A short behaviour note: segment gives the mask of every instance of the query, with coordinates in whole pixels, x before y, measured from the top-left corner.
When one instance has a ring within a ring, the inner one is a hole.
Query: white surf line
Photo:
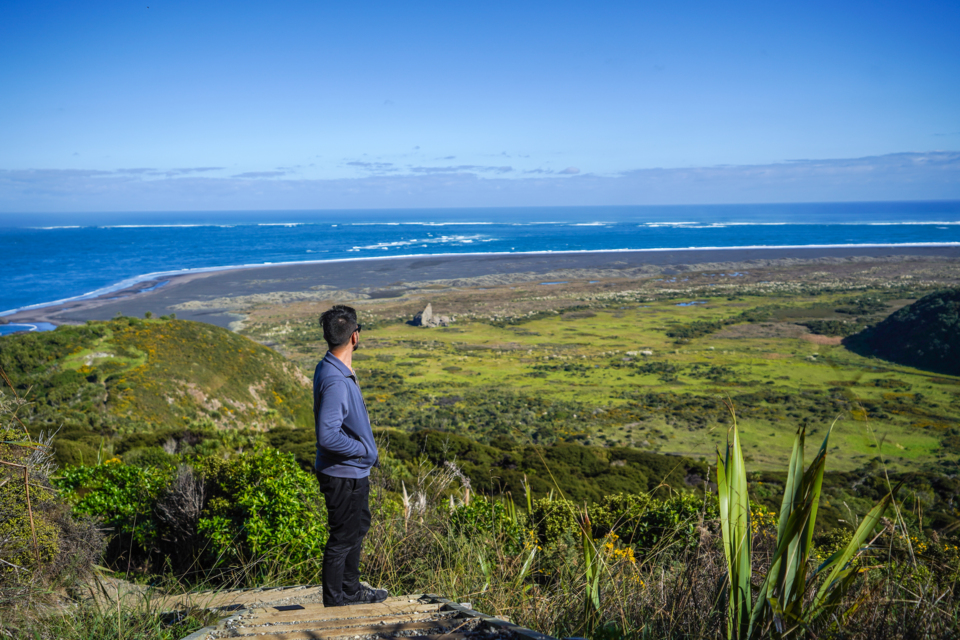
[[[35,304],[0,312],[1,317],[24,311],[33,310],[66,303],[90,299],[127,288],[141,282],[167,277],[235,270],[277,266],[306,265],[391,260],[416,258],[507,256],[568,255],[616,253],[630,252],[635,253],[757,250],[872,248],[948,247],[960,247],[960,242],[916,242],[912,243],[783,245],[706,246],[702,247],[677,247],[565,250],[550,250],[519,252],[510,251],[501,252],[426,253],[389,256],[373,256],[294,261],[269,262],[213,267],[205,267],[148,273],[121,281],[115,284],[81,295],[50,302]]]
[[[39,330],[38,324],[26,323],[12,323],[7,325],[0,325],[4,327],[22,327],[26,328],[18,331],[18,332],[22,331],[27,332],[35,332]]]

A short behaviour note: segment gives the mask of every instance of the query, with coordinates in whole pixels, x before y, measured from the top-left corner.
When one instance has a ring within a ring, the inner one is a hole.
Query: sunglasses
[[[362,324],[360,324],[358,323],[356,328],[355,331],[359,333],[362,329]]]

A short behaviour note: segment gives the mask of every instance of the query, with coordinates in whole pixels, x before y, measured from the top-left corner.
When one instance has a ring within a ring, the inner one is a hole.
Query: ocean
[[[274,263],[433,254],[640,250],[670,248],[771,247],[960,243],[960,201],[760,205],[502,208],[397,210],[106,213],[0,215],[0,273],[4,274],[0,297],[0,316],[27,307],[104,293],[160,273]]]

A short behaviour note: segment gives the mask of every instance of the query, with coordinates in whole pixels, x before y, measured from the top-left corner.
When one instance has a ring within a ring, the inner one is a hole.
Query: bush
[[[27,507],[27,490],[21,470],[3,465],[0,469],[0,557],[4,562],[0,566],[0,580],[18,572],[17,567],[35,571],[50,563],[56,558],[59,548],[59,530],[55,522],[39,515],[48,510],[55,498],[51,492],[43,490],[42,479],[30,473],[30,504],[33,515],[32,522]],[[0,457],[5,461],[20,464],[27,463],[30,450],[29,446],[19,447],[9,443],[23,440],[23,436],[9,429],[0,429]],[[34,533],[36,538],[36,548],[34,544]]]
[[[54,458],[57,464],[62,467],[77,466],[85,464],[90,465],[96,464],[98,457],[98,451],[92,447],[81,442],[66,440],[57,440],[55,447],[55,451]]]
[[[298,467],[293,455],[269,449],[244,453],[231,459],[207,458],[198,463],[197,470],[205,481],[208,498],[198,525],[198,531],[207,541],[208,565],[235,568],[245,561],[260,560],[292,567],[304,563],[319,563],[327,537],[326,512],[316,479]]]
[[[504,541],[506,550],[510,553],[518,553],[523,547],[527,539],[526,530],[523,525],[523,517],[514,510],[512,517],[502,501],[477,496],[467,505],[459,505],[450,513],[450,523],[455,532],[469,539],[500,539]]]
[[[314,476],[301,470],[292,455],[266,449],[246,452],[228,459],[208,457],[196,462],[195,468],[188,465],[155,467],[126,464],[115,458],[94,466],[82,466],[66,470],[57,482],[73,503],[75,513],[93,516],[114,530],[108,554],[108,564],[133,566],[147,572],[164,566],[179,573],[195,570],[230,574],[246,565],[297,572],[302,569],[308,577],[315,578],[327,535],[325,507]],[[163,453],[170,460],[176,457]]]
[[[582,516],[576,504],[566,499],[553,499],[549,497],[537,500],[533,504],[532,520],[536,528],[538,540],[541,546],[546,547],[554,546],[566,537],[576,538],[580,533]]]
[[[114,535],[109,552],[116,560],[130,552],[129,561],[140,560],[156,552],[160,541],[158,526],[154,514],[154,505],[172,476],[170,470],[150,467],[143,468],[124,464],[117,458],[111,458],[102,464],[90,466],[80,466],[64,470],[56,482],[57,486],[67,493],[67,498],[73,505],[74,513],[95,517],[113,530]]]
[[[24,404],[15,394],[12,398],[0,390],[0,459],[6,464],[0,465],[0,610],[18,608],[49,592],[52,585],[71,587],[74,580],[87,574],[98,560],[103,549],[103,538],[93,522],[81,518],[75,519],[50,482],[49,477],[56,468],[48,438],[32,438],[25,434],[16,417],[17,409]]]
[[[124,462],[134,466],[148,468],[146,467],[161,468],[170,466],[176,461],[176,457],[167,453],[162,447],[142,447],[128,450],[122,457]]]
[[[675,495],[661,501],[647,494],[630,494],[620,493],[604,497],[600,502],[587,507],[593,538],[600,539],[614,533],[622,543],[630,545],[639,551],[648,551],[666,544],[678,551],[695,546],[700,540],[701,515],[706,520],[716,519],[718,513],[715,501],[688,494]],[[535,524],[539,542],[544,547],[553,547],[565,538],[574,539],[580,534],[584,510],[569,500],[548,498],[535,501],[532,520]]]
[[[591,518],[594,523],[595,536],[600,537],[610,531],[615,532],[623,542],[633,545],[637,550],[648,550],[666,544],[678,550],[689,548],[697,544],[700,538],[699,527],[702,514],[707,521],[717,517],[717,508],[714,499],[704,499],[691,494],[680,494],[664,500],[652,500],[646,495],[621,495],[606,497],[603,502],[591,509]],[[608,524],[606,530],[599,528],[599,523]]]

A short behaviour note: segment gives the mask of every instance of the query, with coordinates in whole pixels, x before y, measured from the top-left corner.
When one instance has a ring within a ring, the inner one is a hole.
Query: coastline
[[[626,253],[645,253],[723,251],[849,249],[855,252],[867,249],[886,249],[900,247],[911,249],[923,247],[941,248],[960,247],[960,242],[937,243],[933,242],[919,243],[780,245],[713,246],[693,247],[552,251],[439,253],[433,254],[408,254],[393,256],[374,256],[339,258],[320,260],[286,261],[192,268],[153,272],[131,277],[87,293],[67,298],[0,311],[0,318],[84,300],[100,298],[110,293],[125,292],[145,293],[162,287],[177,279],[197,274],[283,266],[329,264],[350,262],[379,261],[429,257],[495,257]],[[137,288],[137,284],[148,284],[147,288]],[[170,226],[200,226],[196,225],[165,225]]]
[[[960,260],[960,243],[913,243],[909,244],[871,244],[668,248],[664,249],[614,249],[594,251],[564,251],[422,254],[382,257],[365,257],[240,265],[157,272],[137,276],[81,296],[0,312],[4,323],[30,324],[44,321],[55,325],[107,319],[118,314],[142,316],[148,310],[159,316],[174,312],[180,317],[228,327],[244,316],[230,299],[246,299],[254,305],[259,297],[274,302],[289,300],[341,300],[394,297],[397,290],[415,288],[416,283],[453,282],[453,286],[479,286],[485,283],[532,282],[539,278],[568,279],[648,277],[702,269],[768,267],[839,261]]]

